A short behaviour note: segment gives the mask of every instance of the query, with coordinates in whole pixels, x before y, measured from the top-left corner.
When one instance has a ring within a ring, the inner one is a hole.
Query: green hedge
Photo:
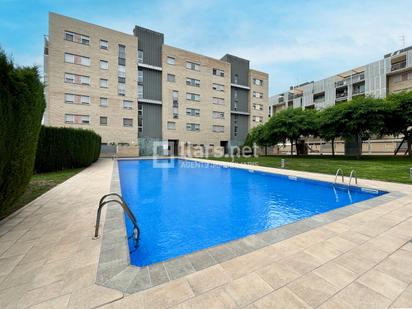
[[[0,50],[0,207],[0,211],[3,211],[11,206],[24,192],[32,176],[35,159],[36,149],[41,123],[42,116],[45,106],[45,102],[43,92],[43,86],[40,80],[37,67],[15,67],[12,62],[6,56],[2,50]]]
[[[46,172],[62,170],[66,168],[75,168],[88,166],[97,160],[100,154],[101,138],[98,134],[90,130],[67,128],[47,127],[43,126],[41,129],[37,150],[35,168],[36,172]]]

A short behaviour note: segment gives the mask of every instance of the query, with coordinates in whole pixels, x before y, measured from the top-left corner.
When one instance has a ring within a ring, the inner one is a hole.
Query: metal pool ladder
[[[99,237],[99,233],[98,235],[99,230],[101,213],[103,206],[112,202],[119,204],[127,215],[131,221],[134,227],[133,232],[133,237],[137,246],[140,234],[140,230],[137,224],[137,222],[136,218],[120,194],[116,193],[110,193],[105,195],[100,199],[97,213],[95,229],[95,233],[93,239],[98,239]],[[119,199],[113,199],[107,200],[105,199],[109,197],[116,197]]]
[[[335,175],[335,179],[334,183],[335,185],[337,181],[337,177],[340,175],[341,175],[342,183],[344,183],[344,174],[342,169],[340,168],[338,168]]]
[[[350,174],[348,186],[348,190],[350,187],[353,176],[355,179],[355,184],[359,183],[357,181],[357,175],[356,170],[352,170]]]

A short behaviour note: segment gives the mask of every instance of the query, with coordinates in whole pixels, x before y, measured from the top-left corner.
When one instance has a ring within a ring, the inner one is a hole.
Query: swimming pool
[[[137,218],[141,233],[138,248],[133,248],[133,239],[129,240],[131,264],[139,266],[145,266],[254,234],[351,204],[363,201],[385,193],[381,191],[375,192],[362,191],[358,188],[351,188],[350,192],[345,188],[335,188],[331,183],[255,171],[239,168],[229,168],[218,165],[175,159],[168,159],[173,166],[169,168],[153,168],[153,160],[122,160],[118,162],[122,195]],[[126,228],[129,236],[133,229],[130,221],[126,217]]]

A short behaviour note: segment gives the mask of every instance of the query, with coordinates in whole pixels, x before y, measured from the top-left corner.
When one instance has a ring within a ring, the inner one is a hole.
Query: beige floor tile
[[[350,241],[359,245],[365,242],[370,239],[370,237],[366,235],[350,230],[351,231],[349,231],[339,234],[339,237]]]
[[[317,307],[338,291],[339,289],[324,279],[311,272],[307,274],[302,277],[297,279],[291,283],[287,286],[291,291],[303,300],[308,304],[313,307]]]
[[[335,236],[325,241],[326,244],[331,247],[334,248],[339,251],[344,253],[352,249],[358,245],[358,244],[343,238],[339,236]]]
[[[300,252],[296,254],[286,258],[278,262],[281,264],[286,265],[292,268],[297,272],[302,275],[316,268],[322,264],[324,264],[319,259],[307,253],[303,252]]]
[[[22,295],[26,292],[28,288],[28,284],[22,284],[24,285],[20,285],[8,288],[0,291],[0,308],[4,309],[15,308]]]
[[[74,291],[71,295],[69,303],[68,308],[74,308],[78,309],[83,308],[91,308],[95,307],[115,301],[119,299],[123,298],[123,294],[119,291],[112,289],[106,288],[102,286],[94,285],[87,288]]]
[[[338,234],[348,231],[350,228],[349,226],[342,223],[342,222],[337,221],[329,224],[323,227],[329,230]]]
[[[226,285],[225,289],[230,296],[234,299],[238,306],[242,307],[247,305],[251,303],[269,293],[273,291],[272,287],[261,278],[256,273],[252,273],[231,282]]]
[[[332,284],[336,287],[340,289],[348,285],[354,281],[359,276],[351,271],[347,269],[332,261],[321,266],[312,272]]]
[[[295,309],[293,308],[300,309],[307,309],[312,308],[286,287],[277,290],[265,296],[252,304],[251,308],[268,309]]]
[[[8,274],[6,278],[0,283],[0,290],[1,290],[17,286],[26,284],[31,282],[35,276],[42,267],[46,260],[42,260],[31,263],[21,265],[17,265],[10,274]]]
[[[259,268],[260,268],[268,264],[267,255],[262,250],[258,250],[251,253],[238,257],[232,259],[228,261],[224,262],[220,264],[224,270],[232,279],[236,279],[242,276],[252,272]]]
[[[33,287],[40,287],[49,284],[53,282],[62,280],[64,279],[64,275],[68,270],[70,265],[71,259],[64,259],[44,264],[42,268],[37,273],[33,280]]]
[[[404,245],[406,242],[404,239],[393,236],[389,234],[384,233],[368,241],[366,244],[369,244],[370,246],[382,251],[389,253],[391,253],[395,251]]]
[[[45,263],[48,263],[72,257],[77,253],[77,250],[79,242],[74,242],[72,243],[65,244],[61,245],[58,245],[51,249],[48,255],[47,262]]]
[[[195,308],[202,308],[225,309],[236,308],[237,306],[233,299],[230,296],[223,288],[218,288],[200,295],[190,299],[178,305],[174,308],[184,309]]]
[[[401,249],[407,251],[412,252],[412,242],[410,241],[408,241],[405,245],[401,247]]]
[[[386,274],[376,270],[372,269],[358,279],[357,281],[386,297],[393,301],[402,291],[406,289],[407,283],[401,281]]]
[[[412,283],[412,253],[408,251],[402,249],[397,251],[379,264],[376,269],[393,277],[409,284]]]
[[[22,259],[25,256],[23,255],[17,255],[19,256],[14,256],[2,258],[0,258],[0,275],[7,275],[11,272],[13,271],[13,270]]]
[[[329,245],[325,241],[318,244],[316,244],[304,250],[304,252],[309,254],[313,256],[323,264],[337,257],[342,254],[342,252],[333,247]]]
[[[271,285],[273,289],[277,289],[287,284],[292,281],[301,276],[301,274],[297,273],[294,269],[286,264],[280,264],[275,262],[257,271],[257,274],[269,284]]]
[[[67,308],[69,301],[70,297],[69,293],[68,295],[64,295],[44,302],[31,307],[29,308],[32,309],[63,309]]]
[[[338,257],[334,262],[358,275],[360,275],[374,267],[376,263],[358,255],[358,254],[353,253],[350,251]]]
[[[97,268],[97,264],[92,265],[88,265],[74,270],[70,270],[64,274],[63,281],[64,283],[62,289],[62,294],[66,294],[76,290],[85,288],[95,283],[96,279]]]
[[[8,257],[19,255],[23,255],[27,253],[33,246],[35,242],[33,241],[30,241],[26,242],[16,242],[3,253],[4,254],[0,256],[3,257],[1,258]]]
[[[14,244],[14,241],[0,241],[0,255],[1,257],[4,253],[5,252]]]
[[[229,276],[227,275],[221,265],[216,265],[194,273],[186,277],[195,294],[199,294],[203,293],[207,291],[223,285],[230,280]]]
[[[390,308],[403,308],[403,309],[412,307],[412,285],[409,285],[407,289],[403,291],[401,295],[390,305]]]
[[[25,308],[47,301],[57,297],[61,295],[63,285],[63,281],[58,281],[40,288],[29,290],[21,297],[17,305],[17,308]]]

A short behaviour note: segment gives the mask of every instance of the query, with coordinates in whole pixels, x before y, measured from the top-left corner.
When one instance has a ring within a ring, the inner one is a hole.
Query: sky
[[[290,86],[309,81],[321,79],[382,58],[384,54],[412,45],[412,0],[365,0],[361,1],[345,0],[313,1],[305,0],[257,0],[251,1],[237,0],[193,0],[109,1],[105,0],[95,1],[79,0],[63,1],[42,0],[38,1],[26,0],[0,0],[0,46],[19,65],[38,65],[41,69],[43,62],[43,36],[48,33],[48,12],[54,12],[131,34],[134,25],[139,25],[165,34],[165,44],[213,57],[220,58],[227,52],[250,60],[251,68],[269,73],[269,94],[273,95],[287,90]]]

